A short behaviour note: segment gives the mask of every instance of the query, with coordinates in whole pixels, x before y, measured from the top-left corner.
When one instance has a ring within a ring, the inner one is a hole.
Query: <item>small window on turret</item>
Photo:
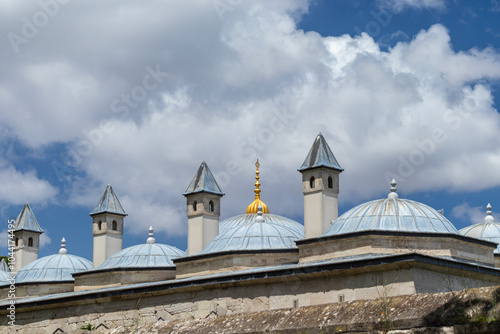
[[[328,178],[328,188],[331,188],[329,189],[333,188],[333,179],[330,175]]]
[[[16,236],[15,242],[15,246],[19,246],[19,240]]]
[[[214,203],[215,202],[211,201],[209,203],[209,212],[213,212],[214,210]]]
[[[30,237],[28,240],[28,245],[29,247],[33,247],[33,238]]]
[[[194,201],[193,204],[193,211],[197,211],[197,201]]]
[[[311,176],[310,181],[310,187],[311,189],[315,188],[315,180],[314,176]]]
[[[117,223],[115,219],[112,223],[112,230],[115,230],[116,232],[117,228]]]
[[[98,221],[98,230],[102,230],[102,221]]]

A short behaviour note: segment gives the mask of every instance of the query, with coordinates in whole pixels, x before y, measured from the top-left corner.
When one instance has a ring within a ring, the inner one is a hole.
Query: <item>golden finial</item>
[[[259,170],[260,164],[258,158],[255,164],[256,168],[256,178],[255,176],[256,181],[254,185],[256,186],[255,191],[254,189],[255,195],[255,200],[247,207],[246,214],[248,214],[257,213],[259,204],[260,204],[262,208],[262,212],[266,214],[269,214],[269,210],[266,204],[261,201],[260,198],[260,191],[261,193],[259,178],[260,180],[259,174]]]

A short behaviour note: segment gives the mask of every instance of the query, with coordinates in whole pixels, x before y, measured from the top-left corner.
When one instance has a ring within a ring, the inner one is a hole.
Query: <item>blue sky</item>
[[[221,220],[242,213],[253,199],[254,163],[257,157],[261,163],[262,198],[272,212],[302,222],[303,208],[299,168],[318,132],[322,132],[345,171],[341,174],[340,213],[362,202],[387,196],[389,177],[397,178],[399,196],[422,202],[445,213],[458,229],[482,220],[487,202],[492,204],[494,212],[500,212],[500,116],[497,109],[500,98],[500,1],[385,0],[369,1],[256,1],[199,0],[134,2],[130,1],[77,1],[48,0],[36,2],[3,1],[0,5],[0,156],[0,211],[6,231],[8,218],[15,218],[27,200],[45,232],[39,256],[54,254],[65,236],[69,253],[92,259],[91,211],[108,183],[112,185],[126,211],[124,247],[145,242],[149,225],[153,225],[157,241],[186,249],[187,221],[183,194],[203,159],[209,165],[223,191]],[[6,252],[7,233],[0,243]]]

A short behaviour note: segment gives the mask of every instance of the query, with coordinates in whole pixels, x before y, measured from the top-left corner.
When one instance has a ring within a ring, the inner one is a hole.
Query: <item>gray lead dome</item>
[[[296,247],[295,241],[304,238],[304,226],[290,219],[276,215],[270,214],[263,214],[260,212],[256,214],[247,214],[236,216],[221,222],[220,234],[211,241],[199,254],[213,253],[227,251],[250,250],[292,249]]]
[[[418,202],[405,199],[400,199],[396,197],[376,200],[359,205],[345,213],[334,221],[327,231],[322,235],[335,235],[363,231],[373,230],[430,233],[443,233],[460,234],[452,223],[441,214],[434,209],[424,204]]]

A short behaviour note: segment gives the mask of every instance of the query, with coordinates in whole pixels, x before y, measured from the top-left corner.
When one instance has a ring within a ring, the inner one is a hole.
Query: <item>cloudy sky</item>
[[[302,222],[303,210],[300,176],[297,172],[318,132],[322,132],[344,170],[341,176],[340,213],[365,201],[387,196],[390,178],[395,177],[401,197],[418,200],[438,209],[444,208],[446,216],[459,228],[481,221],[488,201],[500,213],[500,1],[388,0],[327,1],[323,0],[261,0],[83,1],[55,0],[25,1],[5,0],[0,3],[0,211],[4,226],[0,243],[5,249],[7,219],[15,218],[28,200],[44,232],[40,257],[58,252],[61,237],[66,237],[69,253],[92,258],[91,219],[88,215],[108,183],[112,185],[129,215],[126,219],[124,247],[145,242],[149,225],[155,228],[157,240],[186,249],[185,191],[201,162],[205,159],[226,195],[222,199],[222,219],[241,214],[253,199],[254,163],[258,157],[261,163],[262,198],[273,212]]]

